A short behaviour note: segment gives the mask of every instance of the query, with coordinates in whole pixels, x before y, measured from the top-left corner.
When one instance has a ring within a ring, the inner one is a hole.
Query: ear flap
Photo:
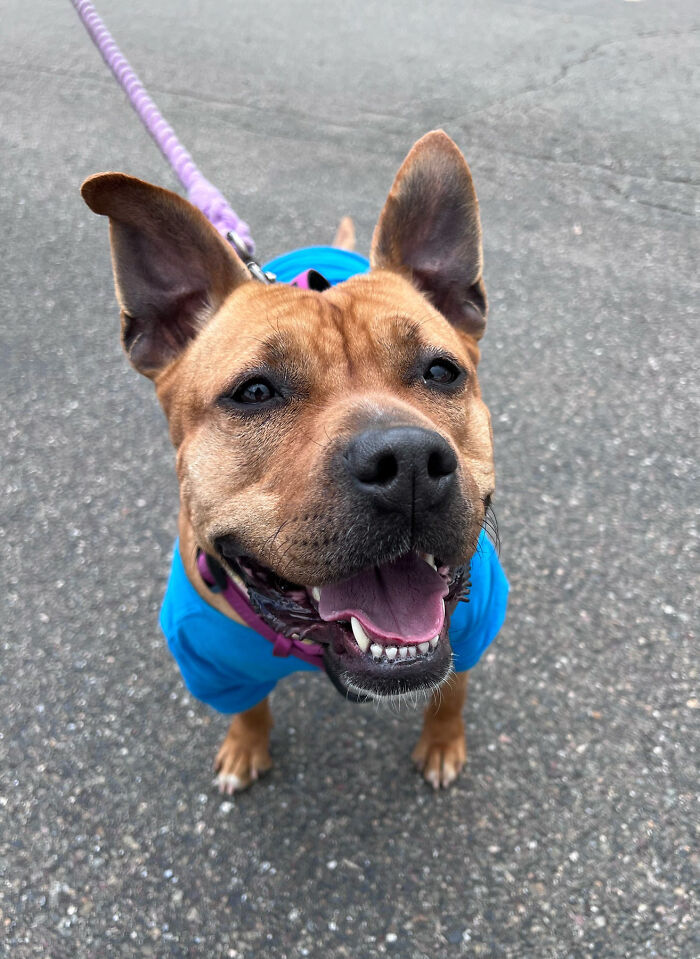
[[[93,175],[82,184],[81,195],[93,212],[109,216],[113,267],[117,299],[121,308],[123,346],[136,370],[152,378],[178,355],[236,286],[249,278],[244,265],[202,213],[176,194],[119,172]]]
[[[485,330],[487,304],[482,275],[481,229],[477,199],[468,165],[454,142],[442,131],[432,131],[414,145],[398,172],[374,232],[370,257],[372,267],[389,269],[403,273],[454,326],[478,340]]]

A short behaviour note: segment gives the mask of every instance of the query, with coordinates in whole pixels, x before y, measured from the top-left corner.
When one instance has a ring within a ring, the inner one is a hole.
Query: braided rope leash
[[[248,225],[238,217],[219,190],[202,175],[191,156],[179,141],[173,129],[164,118],[120,50],[90,0],[70,0],[95,45],[127,96],[132,106],[185,188],[189,200],[200,209],[217,230],[225,236],[232,231],[244,242],[249,254],[254,253],[254,245]]]

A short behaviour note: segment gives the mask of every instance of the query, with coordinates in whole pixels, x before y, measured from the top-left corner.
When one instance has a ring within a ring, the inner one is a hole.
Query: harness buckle
[[[275,274],[269,271],[265,271],[258,261],[254,258],[244,240],[234,230],[227,231],[226,237],[251,274],[253,278],[266,285],[272,285],[277,279]]]

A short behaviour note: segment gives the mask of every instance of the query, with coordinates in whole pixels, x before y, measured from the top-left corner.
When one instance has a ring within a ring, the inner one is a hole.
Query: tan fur
[[[235,716],[215,759],[215,770],[218,774],[218,781],[224,792],[231,793],[245,788],[271,768],[272,763],[269,753],[269,737],[273,724],[268,698],[248,710]]]
[[[467,754],[464,724],[462,713],[466,698],[468,673],[453,673],[450,677],[432,697],[429,706],[425,709],[423,729],[419,740],[412,754],[412,758],[428,782],[436,789],[449,786],[457,777],[465,763]]]
[[[321,585],[337,578],[333,557],[342,550],[342,531],[335,530],[326,469],[333,447],[352,436],[359,424],[381,415],[393,424],[421,426],[439,432],[458,453],[460,490],[472,509],[465,512],[463,538],[474,550],[484,516],[484,500],[494,489],[491,423],[478,383],[479,340],[484,330],[486,304],[481,275],[481,238],[478,210],[468,167],[453,142],[439,131],[422,139],[401,167],[373,237],[372,271],[321,293],[252,282],[241,264],[201,214],[179,197],[119,174],[98,175],[85,182],[82,193],[93,211],[110,215],[116,285],[122,311],[124,344],[134,365],[154,381],[176,451],[176,467],[180,490],[179,541],[187,575],[202,597],[226,615],[239,621],[228,605],[203,585],[195,561],[197,547],[213,554],[216,537],[234,532],[246,550],[280,575],[296,583]],[[466,758],[462,717],[467,682],[465,673],[446,682],[433,698],[414,757],[430,784],[445,786],[455,778]],[[234,719],[216,760],[225,787],[243,788],[269,767],[268,739],[272,722],[267,699]],[[219,401],[243,375],[280,355],[295,377],[297,398],[267,419],[232,416]],[[434,251],[401,229],[414,195],[424,194],[423,206],[431,204],[430,177],[448,177],[468,212]],[[405,375],[420,346],[453,356],[469,375],[460,395],[436,395]],[[152,250],[165,281],[154,291],[144,291],[150,272],[142,269],[142,246],[133,246],[135,234]],[[335,243],[348,250],[354,246],[354,227],[348,217],[340,223]],[[446,266],[432,293],[424,295],[433,259],[444,254]],[[156,317],[170,317],[169,326],[158,325],[147,310],[154,296]]]
[[[351,218],[346,215],[340,222],[334,239],[332,245],[337,248],[344,249],[350,251],[354,251],[356,246],[356,237],[354,224]]]
[[[356,417],[375,409],[390,414],[395,421],[434,428],[449,439],[468,465],[460,477],[469,499],[477,503],[492,490],[494,482],[488,411],[482,401],[471,352],[460,335],[402,277],[387,271],[356,277],[322,295],[284,286],[263,288],[247,284],[234,292],[181,358],[175,371],[169,368],[156,380],[157,392],[168,414],[172,438],[177,447],[177,467],[183,512],[192,527],[194,543],[211,553],[217,535],[234,528],[248,549],[279,574],[296,582],[321,584],[334,578],[317,547],[328,524],[323,468],[330,444],[351,435]],[[275,429],[261,435],[259,424],[239,423],[216,406],[216,400],[238,374],[258,364],[269,337],[282,337],[287,355],[296,358],[311,392],[306,402],[275,417]],[[396,369],[397,347],[406,322],[417,323],[423,343],[449,350],[472,374],[464,395],[456,399],[436,398],[403,383]],[[482,514],[472,516],[474,538],[478,535]],[[299,464],[303,464],[305,482],[300,482]],[[208,361],[216,353],[216,366]],[[281,533],[270,538],[270,529]]]

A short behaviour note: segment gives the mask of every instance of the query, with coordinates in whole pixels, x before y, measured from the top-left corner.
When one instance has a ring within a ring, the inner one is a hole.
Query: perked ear
[[[152,379],[177,356],[219,307],[234,288],[249,278],[245,267],[233,251],[200,211],[176,194],[124,174],[104,173],[89,177],[81,187],[81,195],[92,211],[109,217],[113,267],[117,299],[121,308],[123,345],[134,368]]]
[[[485,328],[487,308],[486,294],[482,278],[482,245],[478,202],[467,163],[455,143],[441,130],[426,134],[416,143],[404,161],[396,177],[374,232],[370,260],[372,267],[398,271],[407,277],[455,327],[477,339],[481,338]]]

